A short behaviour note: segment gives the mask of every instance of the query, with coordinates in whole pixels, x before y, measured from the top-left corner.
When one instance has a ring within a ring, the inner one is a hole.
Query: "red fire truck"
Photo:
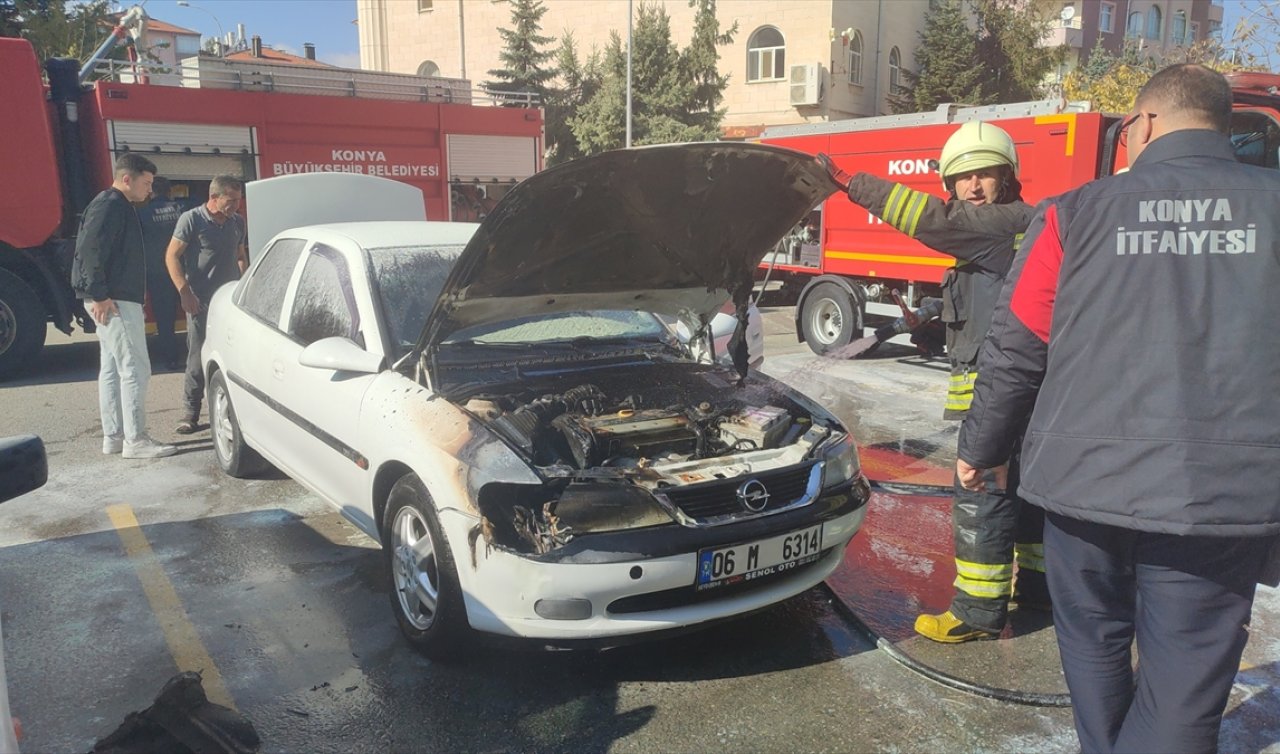
[[[768,128],[760,141],[815,154],[826,153],[846,172],[865,171],[942,197],[945,193],[935,163],[944,143],[962,121],[995,120],[1017,143],[1024,199],[1034,203],[1118,170],[1126,162],[1118,143],[1119,117],[1066,106],[1058,100],[972,108],[945,105],[933,112]],[[903,314],[902,307],[917,307],[925,297],[939,297],[942,276],[955,259],[932,251],[879,220],[838,193],[814,210],[807,223],[762,263],[759,277],[768,276],[798,294],[795,310],[796,335],[818,355],[845,345],[864,334],[864,327],[877,327]],[[1231,135],[1241,161],[1277,169],[1280,165],[1280,74],[1229,74],[1236,102]]]
[[[249,180],[297,172],[344,171],[391,177],[422,188],[429,220],[477,220],[508,187],[540,169],[543,119],[539,108],[493,107],[473,101],[469,82],[463,80],[237,61],[201,56],[172,68],[96,59],[84,70],[76,60],[50,60],[46,82],[28,41],[0,37],[1,163],[7,180],[0,182],[0,378],[33,361],[44,344],[48,323],[69,334],[76,323],[89,332],[94,326],[69,288],[69,266],[80,212],[96,192],[110,185],[112,160],[126,150],[144,153],[174,185],[173,195],[194,205],[206,199],[210,178],[225,172]]]

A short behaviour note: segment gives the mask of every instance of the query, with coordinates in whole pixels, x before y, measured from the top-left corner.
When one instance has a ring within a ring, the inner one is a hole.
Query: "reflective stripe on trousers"
[[[977,377],[977,371],[967,371],[962,373],[950,375],[947,395],[944,408],[948,411],[957,411],[961,412],[968,411],[973,399],[973,392]]]

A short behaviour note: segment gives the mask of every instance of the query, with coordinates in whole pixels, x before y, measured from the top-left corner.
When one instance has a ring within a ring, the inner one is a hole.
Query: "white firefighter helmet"
[[[1016,178],[1018,173],[1018,159],[1014,142],[1006,131],[990,123],[978,121],[964,123],[946,142],[941,152],[938,168],[945,187],[950,191],[950,177],[987,167],[1006,165],[1012,170],[1012,177]]]

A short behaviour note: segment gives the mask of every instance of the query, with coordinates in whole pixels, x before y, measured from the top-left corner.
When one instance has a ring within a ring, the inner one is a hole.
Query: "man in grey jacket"
[[[1141,90],[1125,128],[1130,170],[1064,194],[1042,206],[1011,269],[980,358],[974,402],[961,430],[957,469],[961,484],[977,488],[983,472],[1005,463],[1025,422],[1019,494],[1046,510],[1045,555],[1060,653],[1084,752],[1212,751],[1248,634],[1255,585],[1280,531],[1280,497],[1276,483],[1280,459],[1280,404],[1273,392],[1280,365],[1280,341],[1249,325],[1267,320],[1280,274],[1280,172],[1236,163],[1230,138],[1231,92],[1223,76],[1199,65],[1176,65],[1157,73]],[[1138,667],[1135,675],[1131,645],[1136,636]]]
[[[148,200],[157,166],[137,153],[125,153],[115,161],[113,185],[92,199],[82,215],[71,272],[71,284],[97,326],[100,349],[99,395],[104,454],[122,453],[125,458],[153,458],[171,455],[177,450],[174,446],[155,442],[146,432],[145,396],[151,368],[146,346],[144,302],[146,283],[146,268],[143,233],[135,206]]]

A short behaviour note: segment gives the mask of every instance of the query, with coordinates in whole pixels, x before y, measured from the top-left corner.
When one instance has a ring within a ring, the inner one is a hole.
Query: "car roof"
[[[365,249],[392,247],[423,246],[465,246],[479,225],[472,223],[426,221],[369,221],[306,226],[283,231],[276,237],[300,237],[333,243],[336,237],[342,237]]]

